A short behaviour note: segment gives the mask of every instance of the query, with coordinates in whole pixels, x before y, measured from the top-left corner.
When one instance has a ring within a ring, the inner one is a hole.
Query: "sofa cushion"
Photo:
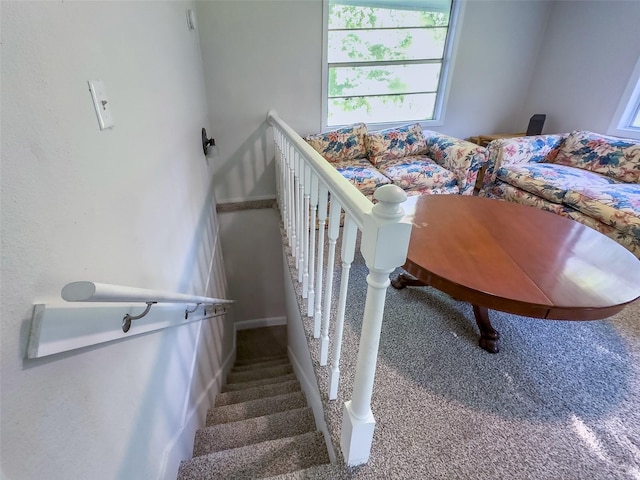
[[[492,198],[502,199],[516,203],[533,207],[567,217],[569,213],[573,209],[563,204],[551,202],[537,195],[528,192],[498,180],[492,185],[490,189],[484,192],[484,196]]]
[[[410,125],[406,125],[401,127],[377,131],[368,133],[366,137],[366,145],[369,160],[378,167],[381,161],[396,159],[413,155],[417,155],[426,153],[426,143],[420,123]]]
[[[436,186],[428,188],[421,189],[415,190],[410,190],[406,191],[407,197],[427,195],[444,194],[460,194],[459,187],[456,185],[452,185],[454,186],[444,187]]]
[[[453,173],[447,170],[426,156],[422,155],[415,155],[393,159],[388,159],[380,162],[378,166],[379,170],[385,175],[390,178],[393,183],[405,190],[424,190],[437,188],[444,189],[450,193],[458,193],[457,179]]]
[[[621,181],[629,183],[640,183],[640,140],[634,140],[602,135],[586,131],[575,131],[570,134],[561,147],[555,159],[555,164],[568,165],[603,174]]]
[[[378,171],[366,158],[362,158],[345,161],[333,162],[333,167],[343,176],[353,184],[365,195],[372,195],[378,187],[391,183],[391,180]]]
[[[330,131],[318,134],[310,135],[303,139],[307,142],[327,160],[331,162],[346,161],[354,159],[366,157],[365,137],[367,133],[367,129],[365,123],[358,123],[353,125]]]
[[[566,192],[565,203],[584,214],[625,233],[630,234],[640,239],[640,184],[616,183],[618,184],[601,185],[586,187],[574,187]]]
[[[555,203],[561,204],[567,191],[572,188],[594,185],[608,185],[616,181],[606,176],[572,167],[563,165],[543,163],[505,165],[497,170],[497,178],[511,185]]]

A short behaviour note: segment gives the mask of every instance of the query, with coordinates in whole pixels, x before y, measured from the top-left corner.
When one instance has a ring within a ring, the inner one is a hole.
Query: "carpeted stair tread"
[[[239,403],[294,392],[301,390],[300,384],[296,379],[291,381],[265,385],[247,389],[222,393],[216,396],[215,403],[216,407]]]
[[[258,363],[286,358],[288,358],[288,354],[286,352],[284,353],[275,355],[255,357],[236,358],[234,366],[240,366],[249,365],[253,364]]]
[[[289,373],[276,377],[271,377],[258,380],[251,381],[232,384],[227,384],[223,386],[221,390],[223,393],[253,388],[264,385],[288,382],[288,381],[297,379],[294,373]]]
[[[273,440],[220,452],[216,452],[186,460],[181,463],[178,473],[178,480],[195,480],[240,478],[253,479],[279,475],[285,473],[329,462],[325,441],[321,432],[316,431],[294,436]]]
[[[296,392],[253,400],[245,402],[222,406],[209,409],[207,413],[206,426],[238,421],[279,412],[291,409],[301,408],[307,406],[306,400],[302,391]]]
[[[195,437],[193,456],[200,456],[215,452],[296,435],[314,431],[316,427],[311,407],[305,407],[239,421],[216,425],[197,430]]]
[[[284,358],[275,359],[266,361],[258,362],[246,365],[235,365],[231,370],[231,372],[235,372],[248,371],[255,369],[280,365],[290,363],[288,357],[282,357]]]
[[[327,463],[326,464],[316,465],[308,468],[285,473],[277,476],[266,477],[264,480],[341,480],[346,480],[352,477],[344,466]]]
[[[288,363],[286,364],[256,369],[244,372],[230,372],[227,377],[227,384],[245,382],[284,375],[293,372],[292,364]]]

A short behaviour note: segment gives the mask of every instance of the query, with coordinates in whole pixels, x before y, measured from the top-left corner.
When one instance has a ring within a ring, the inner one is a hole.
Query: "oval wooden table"
[[[410,285],[429,285],[458,299],[472,304],[476,322],[480,331],[480,346],[493,354],[499,351],[499,334],[490,324],[488,309],[536,318],[566,320],[597,320],[612,316],[640,296],[640,261],[633,254],[610,238],[577,222],[536,208],[505,201],[473,196],[447,195],[428,195],[409,199],[403,206],[408,215],[413,217],[413,225],[407,259],[403,268],[415,278],[402,274],[391,282],[397,290]]]

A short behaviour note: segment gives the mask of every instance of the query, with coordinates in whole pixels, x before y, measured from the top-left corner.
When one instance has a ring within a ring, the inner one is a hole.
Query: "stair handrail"
[[[152,306],[157,303],[188,304],[196,304],[193,309],[185,309],[185,319],[189,318],[189,314],[194,313],[201,304],[207,314],[208,308],[213,307],[223,306],[222,314],[227,312],[224,306],[233,303],[233,300],[179,293],[170,292],[134,287],[100,283],[91,281],[77,281],[66,284],[61,291],[61,297],[67,302],[141,302],[146,304],[146,308],[141,314],[134,316],[127,313],[122,320],[122,329],[125,334],[130,330],[131,322],[142,318],[148,314]],[[215,311],[216,315],[220,312]]]
[[[406,192],[394,185],[385,185],[374,191],[375,205],[344,177],[277,115],[274,109],[267,113],[267,122],[274,127],[274,135],[278,207],[282,216],[283,227],[298,274],[298,282],[302,284],[302,297],[307,299],[307,316],[314,317],[314,338],[318,338],[322,330],[320,349],[320,366],[326,365],[329,345],[328,326],[336,242],[342,209],[346,230],[348,224],[355,224],[362,233],[360,249],[369,270],[367,292],[351,400],[344,402],[340,445],[346,464],[351,465],[366,463],[370,455],[375,425],[371,403],[384,308],[390,273],[405,262],[411,231],[411,222],[400,205],[407,199]],[[327,219],[326,235],[329,239],[325,295],[324,316],[321,311],[324,239]],[[337,381],[333,374],[339,370],[335,367],[330,374],[332,387]],[[335,339],[334,348],[340,351],[341,336]],[[341,331],[342,318],[337,318],[336,332]],[[350,241],[355,243],[355,233],[349,233]],[[343,267],[352,261],[352,252]],[[313,278],[314,272],[317,278],[315,292]],[[316,311],[313,315],[314,295]],[[316,261],[316,235],[318,239]]]
[[[180,325],[184,325],[208,319],[224,317],[234,300],[101,283],[90,281],[77,281],[69,283],[62,288],[61,299],[72,304],[71,305],[51,299],[34,303],[26,355],[28,359],[33,359],[103,343],[135,336]],[[132,321],[147,317],[130,332]],[[136,308],[143,308],[138,315],[133,314]],[[116,317],[121,325],[116,326]]]
[[[352,184],[335,169],[294,130],[280,118],[276,110],[270,109],[267,115],[267,120],[270,125],[278,128],[292,145],[304,158],[307,164],[337,198],[345,211],[353,217],[356,224],[361,228],[366,214],[371,210],[373,203],[368,199]]]
[[[61,291],[61,295],[64,300],[70,302],[139,302],[166,303],[205,304],[209,305],[234,303],[234,301],[225,299],[149,289],[117,285],[101,283],[90,281],[75,281],[65,285]]]

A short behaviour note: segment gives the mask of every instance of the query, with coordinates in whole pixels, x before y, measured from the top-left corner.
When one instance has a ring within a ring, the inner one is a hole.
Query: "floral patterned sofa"
[[[486,148],[432,131],[424,130],[418,123],[397,128],[369,132],[364,122],[324,133],[306,136],[305,140],[366,196],[372,200],[375,189],[386,184],[396,184],[410,195],[435,194],[473,194],[474,188],[478,173],[488,160],[488,153]]]
[[[585,131],[575,131],[571,133],[514,138],[495,140],[488,145],[489,159],[480,195],[504,199],[550,211],[575,220],[593,228],[614,239],[640,258],[640,141],[607,136]]]

